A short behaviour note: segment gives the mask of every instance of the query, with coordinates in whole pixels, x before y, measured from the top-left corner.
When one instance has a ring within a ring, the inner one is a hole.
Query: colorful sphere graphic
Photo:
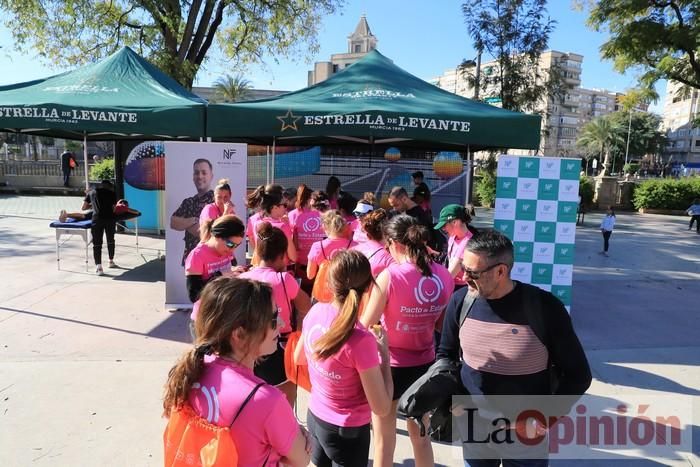
[[[462,173],[463,169],[463,161],[460,155],[456,152],[443,151],[438,153],[433,162],[433,171],[439,178],[444,179],[452,178]]]
[[[385,151],[384,156],[385,159],[390,162],[395,162],[399,160],[401,156],[400,150],[399,149],[394,147],[390,147]]]
[[[136,146],[130,153],[126,161],[124,172],[124,178],[127,183],[133,187],[143,190],[164,190],[165,186],[165,160],[164,145],[159,142],[145,142]]]

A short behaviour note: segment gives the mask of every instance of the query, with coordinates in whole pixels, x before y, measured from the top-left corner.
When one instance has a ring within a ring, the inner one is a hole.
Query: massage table
[[[85,220],[81,221],[70,218],[65,222],[61,222],[57,220],[51,222],[49,226],[55,230],[56,241],[57,269],[60,270],[60,250],[62,243],[60,240],[63,235],[69,235],[69,239],[74,235],[80,236],[84,242],[85,248],[85,263],[86,271],[89,271],[89,246],[92,241],[91,228],[92,224],[92,220]],[[116,223],[127,231],[132,231],[126,225],[126,221],[134,220],[134,229],[137,253],[139,253],[138,222],[138,218],[142,213],[136,214],[130,214],[122,215],[116,217]]]

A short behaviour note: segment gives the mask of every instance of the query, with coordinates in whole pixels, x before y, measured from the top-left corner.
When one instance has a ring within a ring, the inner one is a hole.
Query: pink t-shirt
[[[189,392],[188,399],[195,412],[210,423],[219,426],[231,426],[230,432],[239,455],[238,465],[248,467],[260,467],[270,455],[265,466],[278,466],[281,458],[289,455],[299,430],[294,414],[284,394],[278,389],[267,384],[262,385],[242,410],[235,422],[231,424],[236,413],[256,385],[265,382],[254,375],[253,371],[217,357],[206,357],[202,375]]]
[[[386,250],[384,245],[374,240],[369,240],[365,242],[361,243],[352,248],[364,254],[368,259],[370,263],[372,274],[375,278],[390,265],[395,263],[390,253]]]
[[[337,200],[337,196],[332,196],[334,197],[329,197],[329,205],[330,209],[334,209],[337,210],[338,208]]]
[[[339,311],[330,303],[317,303],[310,309],[303,322],[302,338],[304,343],[304,350],[309,366],[310,380],[313,388],[309,404],[309,408],[314,415],[324,421],[338,426],[353,427],[366,425],[371,419],[371,411],[360,378],[360,372],[379,366],[380,362],[378,347],[374,336],[358,322],[350,337],[336,354],[324,360],[315,360],[313,345],[330,327]]]
[[[206,281],[219,271],[223,272],[231,270],[231,264],[233,257],[233,253],[221,256],[213,249],[209,247],[206,243],[199,243],[189,254],[185,262],[186,275],[201,275],[203,280]],[[193,310],[191,314],[191,319],[195,320],[199,311],[199,299],[193,304]]]
[[[246,236],[250,244],[249,251],[252,251],[254,248],[255,240],[255,232],[254,227],[257,223],[261,217],[261,212],[259,211],[249,217],[247,221],[246,232]]]
[[[297,262],[306,266],[309,251],[313,243],[324,239],[326,235],[323,229],[319,211],[307,208],[302,210],[296,209],[292,210],[289,214],[289,223],[296,241],[295,245],[297,249]]]
[[[273,298],[276,304],[280,309],[280,316],[285,324],[279,331],[284,334],[292,332],[291,323],[291,304],[296,297],[300,289],[299,285],[292,275],[285,271],[280,273],[269,267],[256,267],[238,276],[242,278],[251,279],[267,283],[273,288]]]
[[[327,239],[313,243],[308,254],[308,262],[312,262],[319,265],[325,260],[329,260],[333,258],[334,254],[341,249],[349,249],[357,245],[354,241],[343,238],[334,238],[336,239],[327,238]]]
[[[366,234],[362,229],[359,219],[355,219],[348,223],[350,227],[353,232],[353,240],[358,243],[365,242],[369,240]]]
[[[410,367],[430,363],[435,360],[434,337],[434,327],[447,305],[454,290],[454,281],[446,268],[436,263],[431,263],[432,277],[423,276],[413,263],[407,262],[389,266],[384,273],[390,275],[387,304],[382,317],[382,323],[387,333],[391,367]]]
[[[204,224],[207,220],[212,219],[216,219],[224,214],[219,210],[218,206],[214,203],[210,203],[205,206],[200,213],[199,222],[200,225]]]
[[[257,229],[259,225],[263,222],[268,222],[274,227],[276,227],[283,231],[289,242],[293,242],[292,235],[292,231],[289,224],[286,220],[279,219],[275,219],[270,217],[264,216],[266,217],[261,216],[252,222],[252,229],[254,238],[253,243],[257,245]]]
[[[462,261],[465,249],[469,240],[474,235],[468,230],[467,233],[462,239],[457,239],[455,235],[448,238],[448,256],[449,260],[456,259],[461,262]],[[461,267],[454,279],[455,284],[460,285],[467,284],[463,269],[462,271]]]

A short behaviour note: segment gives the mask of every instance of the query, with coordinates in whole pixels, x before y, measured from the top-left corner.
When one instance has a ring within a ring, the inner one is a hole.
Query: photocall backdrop
[[[168,221],[166,227],[166,308],[178,308],[191,306],[186,288],[185,272],[182,260],[185,247],[185,232],[172,229],[170,219],[186,199],[193,197],[197,194],[193,178],[193,164],[196,159],[206,159],[212,164],[210,191],[214,188],[219,179],[228,178],[232,193],[232,201],[235,206],[236,215],[246,222],[247,218],[245,203],[247,172],[247,144],[182,142],[164,142],[163,153],[167,155],[165,167],[165,204]],[[245,252],[243,246],[236,249],[236,257],[240,265],[245,263]],[[199,217],[201,209],[197,212],[188,212],[182,217]]]
[[[580,163],[578,159],[543,157],[529,157],[500,155],[497,168],[497,183],[494,219],[494,227],[504,233],[513,241],[515,261],[511,275],[512,279],[535,285],[552,293],[561,300],[569,311],[571,306],[572,280],[575,246],[576,220],[578,204]]]

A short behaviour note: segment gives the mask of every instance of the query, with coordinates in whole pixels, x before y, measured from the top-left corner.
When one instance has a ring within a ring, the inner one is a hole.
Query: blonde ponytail
[[[350,337],[358,319],[360,296],[356,290],[351,289],[348,293],[339,313],[333,321],[328,331],[314,343],[315,359],[323,360],[337,353],[340,349]]]

